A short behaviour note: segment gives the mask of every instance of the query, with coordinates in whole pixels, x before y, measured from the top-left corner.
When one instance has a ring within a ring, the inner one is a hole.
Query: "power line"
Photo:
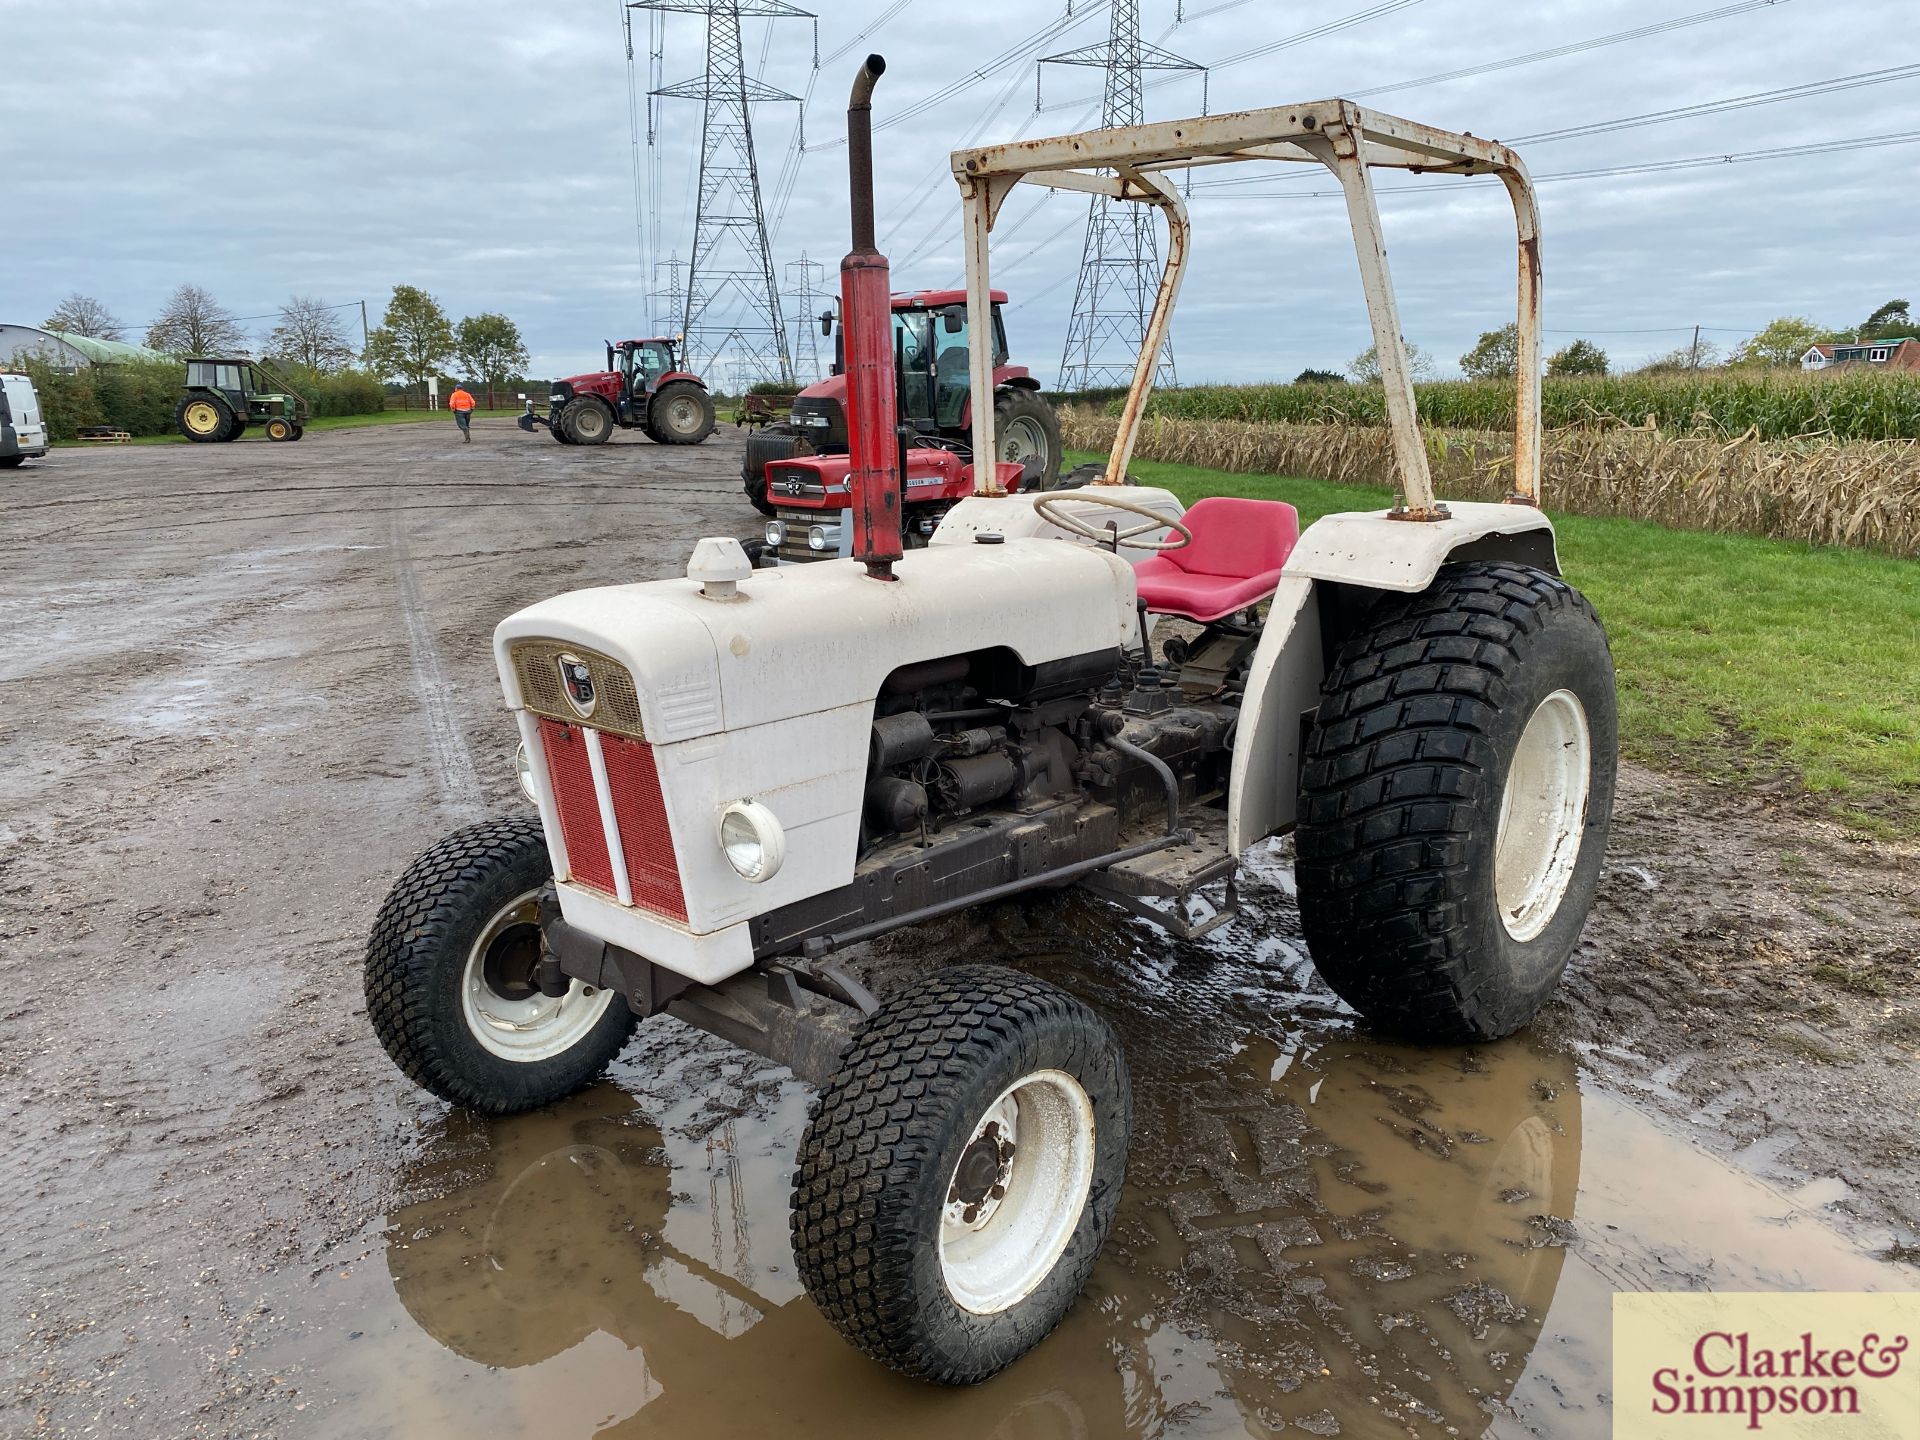
[[[890,6],[867,25],[860,33],[822,58],[822,64],[831,64],[861,45],[866,38],[886,25],[908,7],[914,0],[896,0]]]
[[[1347,92],[1347,98],[1354,99],[1486,74],[1627,42],[1786,3],[1789,0],[1742,0],[1736,3],[1582,41],[1413,79]]]
[[[1048,23],[976,68],[961,79],[951,83],[875,123],[873,127],[876,131],[903,123],[959,94],[1013,64],[1025,59],[1029,52],[1109,8],[1113,0],[1098,0],[1078,13],[1068,13]],[[830,149],[845,144],[844,137],[809,147],[812,151]]]
[[[1719,113],[1848,90],[1920,76],[1920,64],[1910,64],[1728,98],[1722,100],[1514,137],[1508,144],[1538,144]]]
[[[1702,116],[1848,90],[1899,79],[1920,77],[1920,64],[1911,64],[1724,99],[1700,104],[1514,137],[1505,143],[1535,145]],[[1279,177],[1269,172],[1251,176],[1193,182],[1196,189],[1222,189],[1269,183]]]
[[[1880,148],[1920,141],[1920,131],[1908,131],[1791,146],[1626,165],[1555,172],[1531,176],[1535,183],[1653,173]],[[1236,199],[1298,199],[1343,196],[1342,190],[1289,191],[1243,193]],[[1446,187],[1426,185],[1376,187],[1377,194],[1413,194],[1434,195],[1446,193]],[[1470,184],[1488,177],[1460,177],[1463,183]]]

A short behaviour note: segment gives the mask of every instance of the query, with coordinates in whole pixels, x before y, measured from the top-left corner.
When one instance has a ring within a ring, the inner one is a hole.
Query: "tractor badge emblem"
[[[590,718],[597,704],[597,696],[590,669],[580,657],[570,653],[562,653],[557,661],[564,692],[569,705],[582,720]]]

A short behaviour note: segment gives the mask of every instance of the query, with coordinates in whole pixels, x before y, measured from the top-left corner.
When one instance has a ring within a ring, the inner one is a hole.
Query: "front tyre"
[[[1033,481],[1022,480],[1021,492],[1051,490],[1057,487],[1062,459],[1062,442],[1058,420],[1051,406],[1036,392],[1015,386],[1002,391],[995,399],[995,458],[997,462],[1033,463],[1036,472]]]
[[[1605,631],[1583,595],[1552,575],[1515,563],[1448,564],[1425,592],[1383,600],[1341,651],[1326,681],[1303,767],[1296,845],[1299,903],[1305,936],[1317,970],[1338,994],[1381,1028],[1423,1041],[1456,1042],[1496,1039],[1525,1026],[1548,997],[1568,963],[1593,902],[1606,846],[1615,785],[1617,722],[1613,669]]]
[[[612,411],[603,401],[591,398],[582,398],[567,404],[562,421],[568,442],[579,446],[596,446],[606,443],[615,427]]]
[[[710,394],[700,386],[687,381],[677,381],[661,386],[650,399],[647,416],[650,432],[658,443],[670,445],[691,445],[703,442],[715,427],[715,412]]]
[[[946,1384],[978,1383],[1012,1363],[1050,1333],[1080,1293],[1113,1222],[1124,1178],[1132,1103],[1124,1057],[1109,1028],[1085,1006],[1053,986],[1004,969],[965,965],[937,973],[907,1000],[889,1005],[866,1023],[817,1099],[799,1150],[790,1233],[800,1275],[811,1298],[846,1340],[876,1360],[915,1377]]]
[[[510,817],[472,825],[445,838],[414,861],[390,890],[368,940],[364,976],[369,1021],[387,1052],[408,1077],[445,1100],[491,1114],[512,1113],[553,1103],[591,1083],[623,1048],[635,1021],[629,1009],[611,990],[595,990],[574,980],[562,998],[542,996],[536,980],[541,944],[537,894],[552,878],[541,826],[531,817]]]

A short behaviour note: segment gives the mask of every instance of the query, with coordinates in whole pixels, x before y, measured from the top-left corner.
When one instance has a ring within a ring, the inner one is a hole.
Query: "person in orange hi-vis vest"
[[[471,413],[476,404],[474,396],[462,385],[456,387],[448,399],[448,406],[452,411],[463,437],[464,443],[471,443],[470,423]]]

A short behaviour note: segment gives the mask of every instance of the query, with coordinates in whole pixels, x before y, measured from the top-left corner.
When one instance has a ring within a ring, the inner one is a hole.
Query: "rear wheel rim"
[[[211,434],[218,428],[220,416],[216,407],[210,402],[202,400],[189,403],[185,409],[183,417],[188,429],[197,434]]]
[[[564,1053],[590,1035],[614,998],[614,992],[570,980],[566,995],[548,998],[538,990],[536,966],[539,958],[538,891],[528,891],[506,903],[487,920],[469,950],[460,981],[462,1013],[470,1035],[489,1054],[516,1063],[535,1063]]]
[[[698,426],[700,419],[700,407],[689,398],[681,397],[671,400],[667,408],[667,423],[671,431],[676,434],[689,434]]]
[[[1009,421],[1001,431],[999,460],[1017,463],[1023,462],[1031,456],[1046,457],[1047,447],[1045,434],[1038,422],[1029,416],[1017,416]]]
[[[1495,843],[1495,894],[1503,926],[1515,941],[1535,939],[1551,923],[1567,891],[1582,848],[1591,783],[1592,739],[1586,709],[1573,691],[1562,688],[1544,698],[1524,726],[1508,769]]]
[[[1092,1103],[1080,1081],[1062,1070],[1048,1069],[1027,1073],[1005,1089],[978,1119],[950,1177],[939,1222],[939,1255],[943,1279],[954,1302],[971,1313],[989,1315],[1011,1309],[1038,1289],[1057,1265],[1077,1229],[1089,1199],[1095,1154],[1095,1124]]]

